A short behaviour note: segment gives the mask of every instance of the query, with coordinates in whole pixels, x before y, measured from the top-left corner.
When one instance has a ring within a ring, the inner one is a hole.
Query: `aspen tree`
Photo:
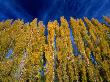
[[[103,16],[104,20],[109,24],[110,24],[110,18],[105,16]]]
[[[59,24],[56,20],[55,22],[55,26],[56,40],[56,45],[57,57],[58,61],[57,59],[58,63],[57,71],[58,77],[59,82],[63,82],[63,78],[62,75],[63,77],[62,64],[62,45],[63,43],[61,39],[61,36]]]
[[[62,47],[64,46],[63,50],[64,48],[63,55],[62,55],[64,60],[64,63],[65,65],[64,66],[66,66],[66,67],[64,67],[64,70],[66,70],[64,73],[65,75],[64,78],[66,78],[66,80],[63,81],[73,81],[73,76],[70,71],[73,70],[71,69],[72,66],[71,65],[72,65],[72,61],[74,61],[74,59],[71,59],[74,58],[74,55],[72,50],[72,44],[71,44],[71,40],[70,40],[70,29],[69,29],[69,25],[66,19],[63,17],[60,18],[61,24],[60,28],[61,28],[61,36],[62,36],[63,42],[64,43]],[[68,63],[69,61],[70,63]],[[63,34],[63,33],[65,33]],[[63,29],[62,29],[63,28]],[[68,71],[67,70],[68,70]]]
[[[73,32],[74,40],[76,45],[77,45],[78,48],[78,50],[81,53],[82,51],[80,50],[82,48],[84,49],[83,47],[85,46],[80,46],[83,45],[82,42],[79,42],[82,39],[80,38],[80,33],[78,31],[79,30],[77,26],[78,26],[78,23],[76,23],[77,21],[74,18],[71,17],[70,20],[71,27]],[[77,69],[79,68],[78,60],[80,59],[78,58],[76,56],[74,65],[75,65],[75,69],[74,68],[75,76],[74,76],[74,79],[75,81],[78,81],[79,79],[78,77],[79,77],[79,72],[80,70]],[[81,44],[81,45],[80,44]]]
[[[45,56],[47,60],[47,65],[46,63],[47,67],[46,65],[47,69],[46,80],[46,82],[50,81],[51,82],[55,81],[54,80],[54,59],[53,61],[54,57],[54,36],[55,32],[53,24],[53,22],[48,22],[48,26],[47,24],[48,30],[48,43],[46,49],[47,49],[46,54]]]
[[[0,31],[0,60],[3,60],[5,57],[8,50],[8,49],[12,47],[12,41],[10,33],[11,31],[11,24],[12,20],[6,20],[5,22],[1,22],[0,25],[1,30]]]

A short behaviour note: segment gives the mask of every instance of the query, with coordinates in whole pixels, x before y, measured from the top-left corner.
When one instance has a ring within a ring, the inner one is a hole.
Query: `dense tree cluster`
[[[37,21],[39,20],[35,19],[30,23],[24,23],[23,20],[17,19],[19,20],[12,21],[14,20],[8,20],[1,22],[0,23],[0,82],[110,82],[110,28],[109,26],[110,22],[110,18],[108,17],[104,17],[104,19],[106,23],[101,23],[96,19],[92,18],[90,21],[88,18],[84,17],[84,20],[80,19],[75,19],[71,17],[69,22],[63,17],[60,18],[60,23],[56,21],[58,20],[48,22],[47,27],[45,25],[44,26],[42,21]],[[77,47],[77,54],[75,53],[76,49],[72,48],[75,46]],[[72,31],[72,35],[70,35],[70,31]],[[73,36],[73,39],[70,37]],[[46,32],[48,33],[46,36]]]

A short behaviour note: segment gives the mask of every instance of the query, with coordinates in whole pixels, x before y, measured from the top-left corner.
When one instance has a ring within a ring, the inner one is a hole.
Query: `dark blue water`
[[[12,19],[18,19],[16,18],[24,19],[26,21],[30,21],[34,18],[38,18],[38,20],[44,20],[42,21],[47,22],[49,20],[59,19],[60,16],[65,16],[68,20],[70,16],[73,16],[75,18],[83,18],[85,16],[89,18],[95,17],[96,18],[101,21],[103,19],[101,18],[104,14],[106,16],[110,16],[110,0],[0,0],[0,20],[11,18]]]

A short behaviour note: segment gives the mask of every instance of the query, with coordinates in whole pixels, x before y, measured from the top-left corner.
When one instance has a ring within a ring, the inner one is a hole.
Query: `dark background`
[[[24,19],[25,22],[31,21],[35,18],[39,18],[37,19],[40,20],[44,21],[44,23],[47,23],[47,21],[52,20],[59,19],[60,16],[65,16],[66,19],[69,19],[70,17],[71,16],[75,18],[83,18],[85,16],[89,18],[89,19],[93,17],[99,19],[97,20],[102,21],[102,16],[109,16],[110,14],[110,0],[0,0],[0,21],[7,19],[16,19],[21,18],[19,19]]]

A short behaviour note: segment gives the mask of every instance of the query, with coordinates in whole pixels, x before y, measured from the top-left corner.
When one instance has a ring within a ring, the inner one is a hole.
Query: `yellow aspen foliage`
[[[48,51],[46,51],[45,56],[47,60],[46,68],[47,68],[46,78],[46,82],[50,82],[48,81],[53,82],[54,80],[54,59],[53,61],[54,55],[54,47],[53,49],[54,45],[54,36],[55,32],[53,22],[48,22],[48,26],[47,24],[48,30],[48,43],[46,49],[47,50],[48,48]]]
[[[97,31],[98,36],[99,35],[100,40],[100,44],[101,48],[100,46],[101,50],[102,48],[103,54],[107,54],[109,57],[109,51],[108,53],[109,49],[109,44],[107,40],[107,36],[105,31],[104,33],[103,30],[99,29]],[[99,28],[103,26],[97,21],[98,20],[92,19],[93,24],[98,25],[94,27]]]
[[[103,16],[104,20],[109,24],[110,24],[110,18],[105,16]]]
[[[30,26],[34,27],[33,28],[37,27],[37,18],[35,18],[30,24]]]
[[[61,50],[59,51],[62,51],[62,56],[61,57],[63,58],[61,62],[64,62],[60,64],[64,64],[61,66],[64,68],[61,68],[65,71],[62,72],[64,76],[62,79],[66,82],[67,81],[72,81],[73,80],[73,76],[75,76],[69,71],[73,70],[71,69],[72,65],[71,67],[72,63],[72,61],[73,61],[75,60],[71,58],[74,58],[74,54],[73,53],[71,41],[70,36],[70,31],[69,26],[67,20],[63,17],[62,16],[60,20],[61,22],[61,26],[59,28],[61,29],[59,29],[61,33],[61,37],[59,37],[63,40],[61,41],[60,40],[60,45],[61,44],[63,44]],[[68,63],[69,60],[71,63]],[[61,42],[64,42],[62,43]],[[59,56],[58,57],[59,59]]]
[[[74,32],[73,36],[74,34],[74,39],[76,43],[81,54],[82,56],[83,54],[83,56],[86,61],[88,65],[89,63],[89,58],[88,60],[87,56],[85,52],[85,48],[84,44],[83,39],[80,32],[83,30],[81,29],[80,28],[80,27],[78,23],[79,23],[79,20],[74,21],[76,22],[76,25],[75,29],[73,25],[72,27],[73,24],[71,24],[72,29],[73,27],[73,34]],[[71,21],[70,19],[71,23],[75,22],[71,19]],[[75,31],[77,31],[76,35],[75,32]]]
[[[92,35],[92,38],[93,36],[95,37],[96,36],[96,38],[94,39],[94,41],[93,41],[96,44],[94,45],[94,51],[95,51],[95,54],[94,54],[96,58],[96,60],[98,60],[99,63],[102,63],[102,65],[104,65],[103,62],[106,58],[104,56],[109,57],[109,52],[108,51],[109,51],[109,46],[108,46],[108,42],[106,41],[106,39],[105,39],[105,34],[103,34],[103,32],[102,33],[98,26],[100,25],[101,28],[101,24],[97,24],[98,23],[98,21],[96,22],[96,20],[95,19],[92,19],[92,23],[91,23],[91,21],[89,21],[87,18],[85,18],[86,23],[88,24],[89,29],[92,29],[92,30],[89,30],[90,34]],[[97,49],[97,47],[101,49],[99,50],[98,51],[101,51],[99,53],[95,49]],[[104,70],[107,70],[107,68],[104,69]],[[110,72],[106,72],[106,74]],[[94,31],[91,33],[91,31]],[[109,67],[109,64],[107,65]],[[91,28],[91,26],[93,27]],[[88,24],[88,23],[90,23]],[[91,24],[89,25],[89,24]],[[93,25],[93,24],[95,24]],[[90,26],[90,25],[92,25]],[[93,34],[95,34],[93,35]],[[100,72],[100,70],[99,71]],[[92,23],[93,23],[93,24]]]
[[[46,28],[42,21],[38,21],[36,17],[32,22],[25,23],[24,21],[19,19],[14,21],[11,19],[1,22],[0,23],[0,82],[110,82],[110,30],[109,26],[110,22],[110,18],[108,17],[104,17],[104,20],[109,24],[99,22],[98,20],[93,18],[90,20],[86,17],[84,17],[84,21],[81,19],[75,19],[71,17],[69,22],[62,16],[60,20],[61,25],[57,20],[50,22],[49,21]],[[46,30],[47,28],[47,35],[45,34]],[[71,32],[72,30],[72,34],[71,36]],[[73,39],[72,41],[72,37],[73,35]],[[77,51],[77,56],[76,54]]]

